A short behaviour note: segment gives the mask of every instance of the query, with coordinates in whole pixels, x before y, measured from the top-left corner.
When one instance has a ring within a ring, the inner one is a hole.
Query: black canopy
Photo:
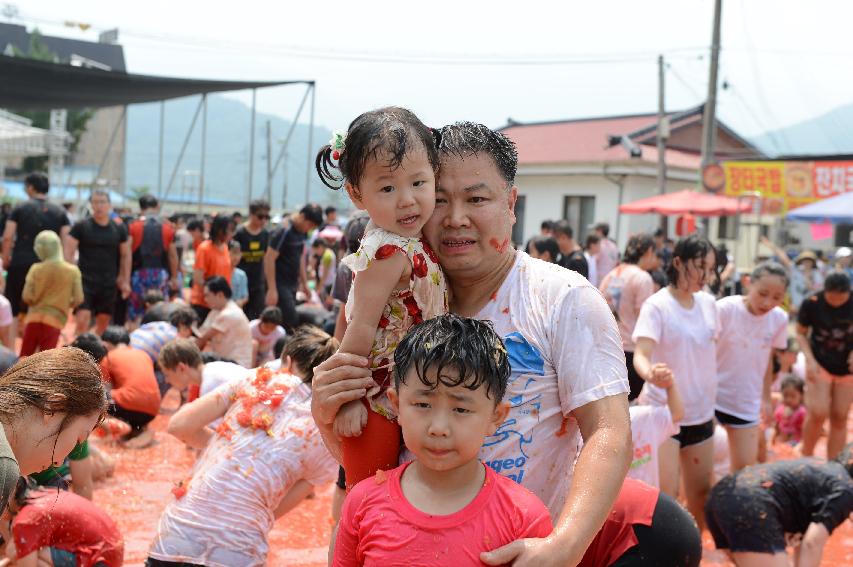
[[[312,83],[312,81],[250,82],[183,79],[141,75],[79,67],[0,55],[0,107],[13,108],[19,110],[45,110],[55,108],[73,109],[78,108],[114,106],[157,101],[207,93],[269,87],[297,83]]]

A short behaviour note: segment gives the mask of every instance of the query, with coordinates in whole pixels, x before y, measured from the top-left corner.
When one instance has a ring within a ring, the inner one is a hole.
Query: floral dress
[[[391,382],[391,373],[394,351],[399,343],[413,325],[448,312],[447,286],[436,255],[426,242],[419,237],[404,237],[377,227],[371,222],[368,226],[358,251],[345,257],[341,262],[352,270],[354,281],[348,298],[346,310],[348,323],[353,310],[355,289],[358,284],[357,274],[367,268],[373,260],[383,260],[398,252],[405,253],[412,267],[408,288],[393,290],[382,312],[368,359],[375,385],[366,393],[372,410],[390,419],[396,418],[385,393]]]

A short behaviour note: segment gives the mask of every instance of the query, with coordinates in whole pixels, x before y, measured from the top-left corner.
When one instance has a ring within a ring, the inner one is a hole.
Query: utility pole
[[[266,179],[267,179],[265,191],[265,198],[268,203],[271,201],[272,183],[272,148],[271,125],[270,119],[266,121],[267,153],[267,174]]]
[[[282,190],[282,194],[281,207],[283,211],[287,208],[288,178],[289,173],[288,164],[288,153],[285,149],[283,156],[283,176],[284,180]]]
[[[701,164],[702,168],[714,162],[715,146],[716,122],[715,118],[718,74],[718,68],[720,44],[721,12],[722,0],[715,0],[715,8],[714,12],[710,67],[707,99],[704,110]]]
[[[665,65],[663,55],[658,55],[658,108],[657,133],[656,138],[657,142],[658,164],[658,192],[661,196],[665,193],[666,179],[666,161],[665,157],[666,145],[666,141],[669,135],[669,123],[665,113]],[[665,237],[668,233],[668,225],[667,216],[662,214],[660,217],[660,225]]]

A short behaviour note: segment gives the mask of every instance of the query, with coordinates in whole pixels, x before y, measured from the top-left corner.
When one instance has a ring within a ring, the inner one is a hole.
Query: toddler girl
[[[776,433],[774,441],[779,441],[794,444],[800,443],[807,408],[803,405],[804,383],[801,379],[794,376],[789,376],[782,381],[781,388],[783,403],[778,405],[774,413],[774,419],[776,426]]]
[[[433,132],[410,111],[395,106],[364,113],[353,121],[345,135],[338,134],[316,156],[316,169],[325,185],[335,189],[343,185],[355,206],[368,212],[371,219],[357,252],[341,260],[353,272],[354,280],[346,306],[347,325],[340,351],[367,357],[375,383],[364,399],[346,403],[335,418],[334,430],[342,439],[343,458],[348,488],[381,469],[395,468],[398,464],[400,433],[395,414],[385,393],[389,385],[394,350],[410,326],[447,312],[446,284],[435,254],[421,238],[421,229],[434,211],[438,156]]]

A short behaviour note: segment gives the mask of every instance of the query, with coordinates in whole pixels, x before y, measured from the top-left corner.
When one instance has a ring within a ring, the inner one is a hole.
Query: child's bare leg
[[[356,437],[360,435],[368,420],[368,410],[363,401],[361,399],[348,402],[339,409],[334,422],[334,431],[340,437]]]

